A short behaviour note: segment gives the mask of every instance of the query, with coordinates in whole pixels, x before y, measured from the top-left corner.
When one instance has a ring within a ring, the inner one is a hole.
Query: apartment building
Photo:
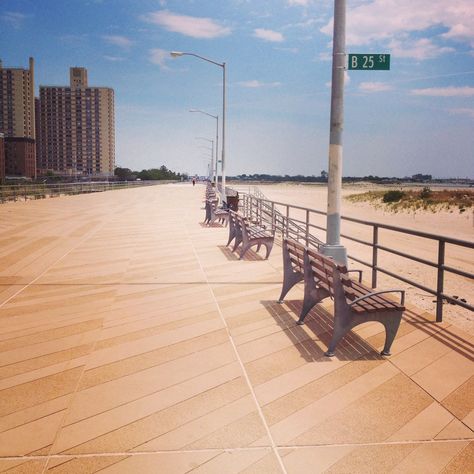
[[[36,174],[35,118],[34,85],[34,59],[29,57],[29,69],[17,68],[4,68],[0,60],[0,131],[4,136],[5,154],[4,158],[6,175],[23,176],[34,178]]]
[[[4,134],[0,132],[0,183],[4,183],[3,182],[5,178],[5,153],[4,138]]]
[[[113,89],[105,87],[88,87],[87,69],[80,67],[71,67],[70,72],[70,86],[40,86],[40,97],[36,108],[39,112],[38,129],[38,146],[37,167],[40,174],[51,172],[65,176],[79,177],[84,176],[100,176],[105,177],[113,175],[115,166],[115,130],[114,93]]]

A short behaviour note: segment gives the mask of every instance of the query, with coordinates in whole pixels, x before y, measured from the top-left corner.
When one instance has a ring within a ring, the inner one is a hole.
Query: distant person
[[[192,181],[193,186],[195,186],[196,180],[197,179],[193,178]]]

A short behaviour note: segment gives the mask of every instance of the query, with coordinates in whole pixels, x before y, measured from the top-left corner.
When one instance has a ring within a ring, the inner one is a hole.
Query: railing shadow
[[[302,305],[302,300],[289,300],[281,304],[274,301],[261,301],[262,304],[299,351],[302,357],[308,362],[330,363],[332,359],[324,356],[330,341],[333,330],[333,316],[317,304],[306,317],[304,326],[297,325],[296,320],[301,311]],[[383,360],[382,356],[369,344],[354,332],[349,332],[339,343],[336,349],[336,359],[351,361],[358,360]],[[309,329],[315,337],[306,338]]]
[[[440,326],[435,322],[435,317],[433,314],[433,321],[423,315],[407,309],[404,313],[403,321],[422,331],[434,339],[442,343],[454,351],[472,361],[474,361],[474,343],[468,340],[470,334],[466,333],[466,337],[455,333],[452,329]]]

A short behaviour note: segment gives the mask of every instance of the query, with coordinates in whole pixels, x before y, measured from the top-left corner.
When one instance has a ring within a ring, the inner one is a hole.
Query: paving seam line
[[[288,474],[284,465],[263,413],[248,375],[243,362],[241,359],[234,340],[231,334],[228,326],[211,286],[212,282],[209,282],[208,278],[195,247],[193,239],[190,237],[190,233],[186,225],[185,229],[191,243],[192,249],[201,271],[206,281],[219,315],[228,335],[228,337],[249,389],[260,417],[270,440],[272,449],[284,474]]]

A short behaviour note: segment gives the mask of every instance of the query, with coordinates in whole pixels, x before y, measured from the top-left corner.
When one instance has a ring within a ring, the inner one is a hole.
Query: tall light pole
[[[219,159],[218,161],[219,139],[219,116],[217,115],[213,115],[209,113],[199,109],[190,109],[189,112],[194,113],[199,113],[204,114],[215,119],[216,119],[216,137],[215,160],[215,168],[214,172],[215,180],[215,186],[217,190],[218,188],[218,165]]]
[[[226,184],[225,165],[225,142],[226,120],[226,62],[220,63],[215,61],[197,54],[188,52],[173,51],[169,54],[174,58],[185,56],[192,56],[205,61],[213,64],[222,68],[223,74],[223,95],[222,126],[222,150],[221,167],[222,171],[221,190],[221,198],[223,203],[226,202],[226,195],[225,188]]]
[[[210,142],[211,144],[211,149],[210,147],[211,153],[211,158],[210,167],[208,175],[210,181],[212,181],[214,169],[214,140],[203,137],[196,137],[196,139],[204,140]],[[217,152],[216,154],[216,160],[217,158]],[[209,149],[208,147],[205,148]]]
[[[346,0],[335,0],[334,17],[333,48],[331,101],[330,133],[328,177],[327,236],[325,245],[320,248],[324,254],[331,256],[338,262],[342,264],[347,264],[347,253],[345,247],[340,244],[341,204],[343,144],[342,140],[344,115],[343,102],[344,97],[345,45]]]

